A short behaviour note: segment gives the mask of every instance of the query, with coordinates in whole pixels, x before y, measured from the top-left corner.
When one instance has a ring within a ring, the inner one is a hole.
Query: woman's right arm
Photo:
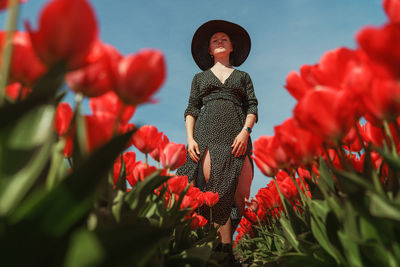
[[[196,118],[191,115],[187,115],[186,118],[186,123],[185,121],[187,137],[188,151],[190,158],[197,163],[199,160],[199,156],[198,156],[200,153],[199,147],[197,143],[194,139],[193,135],[194,131],[194,126],[196,119]]]
[[[191,90],[188,106],[184,113],[185,119],[185,123],[187,136],[188,152],[191,159],[197,163],[199,161],[199,157],[200,151],[197,143],[194,139],[194,127],[197,116],[199,115],[202,104],[201,98],[199,96],[199,87],[197,79],[197,75],[195,75],[192,81]]]

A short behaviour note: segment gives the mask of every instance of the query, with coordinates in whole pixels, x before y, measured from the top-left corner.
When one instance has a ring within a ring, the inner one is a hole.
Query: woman
[[[192,42],[192,54],[196,64],[204,71],[194,75],[188,106],[184,113],[186,124],[188,151],[188,156],[186,162],[178,171],[178,175],[186,175],[203,191],[218,192],[220,200],[211,210],[210,215],[206,207],[200,212],[215,223],[221,225],[219,231],[223,247],[231,247],[232,241],[232,218],[237,222],[244,210],[244,200],[249,197],[251,183],[253,175],[253,164],[250,157],[252,148],[250,135],[252,127],[257,120],[257,101],[250,76],[245,72],[233,68],[232,66],[240,66],[246,59],[250,51],[251,42],[248,33],[239,25],[224,20],[213,20],[207,22],[198,28],[194,35]]]

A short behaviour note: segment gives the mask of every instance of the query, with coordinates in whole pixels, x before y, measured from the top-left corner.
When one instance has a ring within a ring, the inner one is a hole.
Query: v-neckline
[[[219,84],[225,85],[228,80],[233,74],[236,70],[237,69],[233,69],[233,70],[230,74],[225,80],[224,82],[221,81],[211,69],[211,67],[209,70],[211,73],[216,79],[217,80],[221,83]]]

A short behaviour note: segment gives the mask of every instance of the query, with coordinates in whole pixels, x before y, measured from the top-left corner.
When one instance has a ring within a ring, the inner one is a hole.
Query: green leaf
[[[93,154],[64,180],[52,190],[45,194],[39,192],[31,197],[27,198],[10,219],[14,223],[24,219],[28,219],[36,222],[53,235],[59,235],[71,229],[69,228],[86,215],[92,205],[95,189],[102,179],[107,178],[103,175],[109,170],[118,154],[123,150],[133,131],[116,137],[100,148]]]
[[[60,141],[53,145],[51,159],[50,168],[47,176],[46,183],[46,188],[49,189],[53,188],[54,186],[60,182],[61,182],[62,178],[65,178],[65,169],[66,164],[65,159],[63,155],[63,150],[65,146],[65,140],[60,140]]]
[[[344,253],[346,257],[348,266],[352,266],[359,267],[363,267],[360,254],[359,251],[358,245],[354,241],[349,235],[342,231],[338,231],[338,235],[344,249]]]
[[[163,183],[167,181],[170,177],[160,175],[160,171],[156,171],[144,179],[144,181],[138,182],[132,189],[132,190],[125,195],[125,200],[133,211],[137,214],[146,207],[143,206],[148,195],[154,193],[154,189],[158,187]]]
[[[101,245],[95,234],[93,232],[81,229],[76,232],[72,235],[70,245],[66,256],[65,263],[65,267],[76,267],[97,266],[104,261],[105,255]]]
[[[122,208],[124,204],[124,197],[125,193],[123,191],[119,190],[117,192],[116,198],[115,196],[112,208],[112,212],[117,222],[119,222],[121,218],[121,214],[120,213]]]
[[[340,170],[334,170],[335,175],[340,176],[338,177],[344,180],[341,180],[344,185],[343,186],[343,191],[345,192],[349,192],[351,193],[361,191],[362,189],[367,190],[369,190],[375,192],[375,189],[373,185],[366,180],[361,177],[359,177],[356,173],[343,170],[339,171]],[[344,183],[345,180],[348,183]]]
[[[338,249],[334,246],[332,244],[329,240],[326,227],[325,222],[326,217],[329,210],[327,206],[326,202],[324,202],[313,200],[311,203],[311,230],[315,238],[324,250],[332,256],[338,264],[343,263],[343,258]]]
[[[319,163],[320,182],[320,186],[326,192],[335,192],[334,181],[332,174],[326,163],[321,156]]]
[[[369,208],[372,215],[379,217],[386,218],[397,221],[400,221],[400,205],[393,202],[391,203],[386,199],[378,195],[371,192],[367,192],[368,197],[369,195],[370,201],[370,206]]]
[[[148,266],[147,263],[150,259],[156,257],[160,247],[160,243],[170,235],[172,229],[161,228],[153,226],[146,219],[138,218],[131,213],[117,225],[110,224],[99,228],[95,231],[103,248],[105,253],[107,256],[103,266]]]
[[[54,107],[50,105],[45,105],[35,109],[22,118],[11,127],[1,133],[1,138],[0,153],[7,156],[2,157],[0,168],[0,215],[5,215],[15,208],[20,201],[36,182],[47,163],[52,146],[52,141],[54,140],[53,125]]]
[[[292,227],[289,221],[282,217],[280,220],[279,220],[282,226],[283,232],[286,238],[296,251],[301,252],[299,248],[299,243],[294,232]]]
[[[23,101],[13,104],[5,105],[0,108],[0,129],[2,129],[9,125],[19,121],[20,118],[29,112],[36,107],[40,106],[47,103],[53,103],[56,93],[63,83],[64,79],[64,75],[66,71],[66,67],[64,64],[60,64],[50,69],[43,77],[41,77],[35,84],[31,94]]]

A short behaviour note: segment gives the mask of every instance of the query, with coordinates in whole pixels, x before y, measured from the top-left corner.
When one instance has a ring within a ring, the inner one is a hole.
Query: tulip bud
[[[172,142],[168,144],[167,144],[161,153],[160,157],[160,161],[163,167],[165,168],[169,168],[170,170],[174,170],[176,169],[185,163],[186,159],[186,154],[187,154],[185,145],[181,144],[177,144],[173,142]]]

